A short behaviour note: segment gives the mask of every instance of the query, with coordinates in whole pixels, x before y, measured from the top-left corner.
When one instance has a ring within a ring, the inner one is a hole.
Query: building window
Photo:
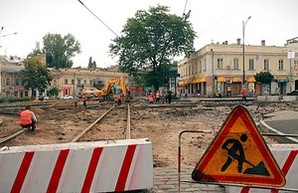
[[[25,97],[28,97],[29,95],[28,91],[25,91]]]
[[[238,58],[234,58],[233,60],[233,64],[234,70],[239,70],[239,59]]]
[[[217,69],[223,69],[223,58],[218,58],[217,61]]]
[[[14,91],[14,97],[18,97],[18,91]]]
[[[68,84],[68,79],[65,79],[64,82],[64,84]]]
[[[15,82],[16,86],[20,85],[20,79],[16,79]]]
[[[89,80],[89,84],[92,85],[93,85],[93,81],[91,80]]]
[[[75,84],[75,80],[73,78],[71,81],[72,86],[73,85]]]
[[[57,87],[57,82],[58,81],[54,80],[54,86]]]
[[[10,91],[6,91],[6,93],[5,91],[6,95],[5,93],[6,97],[10,97]]]
[[[84,80],[84,85],[87,85],[87,80]]]
[[[266,59],[264,61],[264,70],[270,71],[269,70],[269,61],[270,60]]]
[[[10,84],[10,79],[8,77],[6,80],[6,86],[9,86]]]
[[[284,62],[281,58],[281,60],[279,60],[278,67],[279,70],[284,70]]]
[[[249,59],[249,70],[254,70],[254,59]]]
[[[204,59],[202,70],[205,71],[206,71],[207,61],[208,60]]]

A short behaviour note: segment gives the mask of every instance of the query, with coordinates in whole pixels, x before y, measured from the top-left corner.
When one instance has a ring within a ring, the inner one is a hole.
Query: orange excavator
[[[117,83],[118,84],[121,86],[121,89],[125,98],[127,98],[127,91],[124,77],[122,75],[121,77],[114,79],[109,80],[103,89],[95,91],[94,94],[94,96],[99,98],[102,97],[105,99],[105,98],[109,98],[110,96],[111,91],[111,87],[112,85]]]

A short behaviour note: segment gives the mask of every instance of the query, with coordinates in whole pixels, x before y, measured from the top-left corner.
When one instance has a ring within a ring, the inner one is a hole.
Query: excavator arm
[[[100,90],[93,94],[97,97],[99,97],[108,96],[110,93],[111,86],[116,83],[120,84],[122,90],[125,97],[127,96],[127,92],[126,87],[125,80],[123,76],[120,77],[115,79],[113,79],[109,80],[103,89]]]

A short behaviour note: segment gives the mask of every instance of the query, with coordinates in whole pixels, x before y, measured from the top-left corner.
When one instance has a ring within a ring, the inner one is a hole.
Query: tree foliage
[[[269,84],[271,83],[273,79],[273,75],[268,71],[263,71],[261,72],[256,74],[255,76],[256,82],[263,84]]]
[[[74,36],[70,34],[68,34],[63,37],[59,34],[53,34],[47,33],[43,38],[44,48],[42,49],[46,50],[46,60],[48,67],[52,67],[57,69],[62,68],[68,68],[72,67],[73,63],[74,62],[70,59],[76,55],[77,54],[81,52],[80,47],[80,42],[76,40]]]
[[[50,97],[57,97],[59,93],[59,88],[55,87],[51,87],[53,88],[50,88],[47,92]]]
[[[46,67],[46,65],[40,62],[40,59],[36,56],[31,56],[24,60],[25,69],[21,70],[20,72],[21,82],[25,89],[29,90],[33,90],[37,89],[38,91],[42,92],[46,89],[49,84],[50,86],[50,81],[52,80],[52,76],[49,71]]]
[[[150,84],[156,88],[164,83],[166,75],[171,66],[171,62],[173,58],[182,54],[188,55],[194,51],[193,45],[195,34],[190,23],[182,17],[169,13],[169,7],[159,5],[156,7],[150,7],[148,11],[141,10],[137,11],[134,18],[129,18],[122,31],[123,35],[115,38],[110,46],[110,52],[114,55],[119,56],[119,61],[120,69],[133,77],[136,82],[143,82],[143,85]]]
[[[91,56],[89,59],[88,66],[88,68],[96,68],[97,67],[96,62],[95,60],[94,62]]]

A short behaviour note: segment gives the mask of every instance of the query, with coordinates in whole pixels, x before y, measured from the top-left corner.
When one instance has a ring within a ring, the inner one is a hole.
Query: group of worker
[[[170,104],[171,103],[172,95],[170,91],[166,92],[162,97],[160,90],[157,90],[157,91],[155,94],[152,90],[148,96],[149,103],[151,104],[156,103],[160,103],[160,102],[164,103],[165,102]]]
[[[119,106],[120,106],[122,102],[122,101],[124,98],[124,97],[123,93],[118,93],[115,95],[114,102]]]

